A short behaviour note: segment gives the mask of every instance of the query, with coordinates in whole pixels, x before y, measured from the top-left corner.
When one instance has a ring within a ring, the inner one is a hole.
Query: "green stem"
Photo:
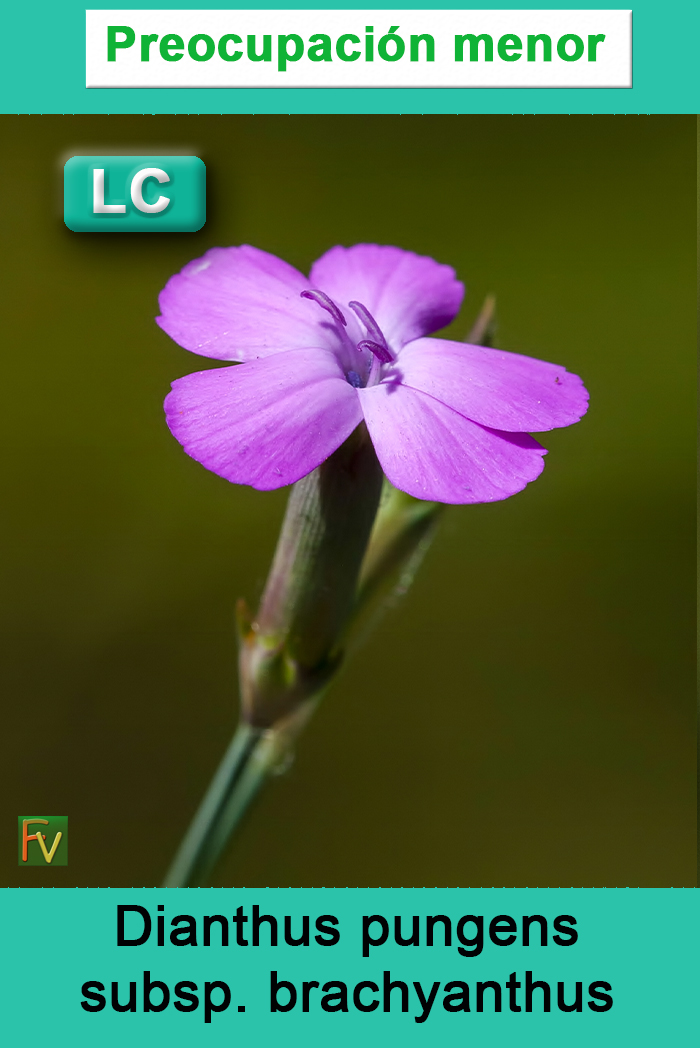
[[[197,886],[212,869],[232,833],[279,757],[279,745],[274,732],[256,728],[242,722],[237,729],[163,882],[163,887],[180,887]]]
[[[240,722],[163,882],[163,887],[184,887],[205,886],[216,863],[238,825],[268,777],[284,766],[298,736],[305,726],[323,695],[320,691],[300,705],[293,714],[269,729],[256,727],[244,721]]]

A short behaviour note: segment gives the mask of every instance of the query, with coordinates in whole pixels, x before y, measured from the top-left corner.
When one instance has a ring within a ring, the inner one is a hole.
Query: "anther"
[[[301,292],[301,297],[314,301],[329,313],[335,321],[343,326],[347,326],[346,320],[342,312],[331,298],[323,292],[319,290],[312,289]]]
[[[359,375],[355,371],[351,370],[347,372],[346,377],[349,384],[355,388],[362,388],[362,382]]]
[[[381,345],[373,340],[365,339],[357,343],[358,348],[370,350],[381,363],[389,363],[394,360],[386,345]]]
[[[361,303],[357,301],[351,301],[348,304],[353,310],[365,326],[370,342],[381,349],[387,354],[386,358],[380,358],[385,363],[391,361],[393,358],[389,351],[385,338],[379,326],[367,308]],[[372,348],[368,344],[366,348]],[[373,348],[371,352],[376,352]]]

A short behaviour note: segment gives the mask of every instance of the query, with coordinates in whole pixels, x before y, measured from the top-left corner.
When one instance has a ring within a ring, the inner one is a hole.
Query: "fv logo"
[[[68,865],[68,818],[64,816],[24,817],[18,816],[19,853],[18,862],[19,866]]]

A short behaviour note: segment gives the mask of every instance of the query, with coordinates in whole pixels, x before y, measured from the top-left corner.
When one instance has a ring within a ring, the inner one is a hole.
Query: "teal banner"
[[[4,934],[3,977],[6,999],[14,1002],[4,1018],[8,1043],[27,1043],[28,1017],[38,1014],[46,1027],[50,1015],[51,1043],[81,1048],[93,1044],[130,1046],[253,1043],[260,1046],[355,1045],[458,1045],[619,1046],[693,1043],[696,1024],[698,893],[690,889],[229,889],[59,889],[43,891],[6,890],[0,897]]]
[[[12,113],[145,113],[149,114],[292,113],[694,113],[700,110],[700,81],[697,74],[696,42],[700,25],[700,9],[694,0],[673,0],[661,8],[654,0],[640,0],[632,6],[632,88],[548,88],[268,88],[86,88],[86,4],[73,0],[57,5],[49,0],[39,0],[30,8],[15,5],[4,17],[5,39],[14,43],[6,49],[0,84],[1,111]],[[267,0],[251,0],[246,9],[367,9],[365,4],[319,2],[272,4]],[[151,0],[130,10],[228,10],[230,4]],[[501,4],[479,0],[480,10],[559,10],[568,6],[552,2],[533,4],[516,0]],[[423,0],[413,0],[395,9],[397,14],[425,7]],[[625,5],[592,3],[578,9],[619,10]],[[466,5],[445,0],[440,9],[462,11]]]

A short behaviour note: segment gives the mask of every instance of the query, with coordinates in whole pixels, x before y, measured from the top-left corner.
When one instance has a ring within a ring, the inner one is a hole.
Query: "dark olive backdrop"
[[[454,265],[468,287],[465,309],[448,332],[463,338],[486,293],[499,295],[499,346],[554,361],[582,375],[591,392],[590,415],[578,426],[543,436],[550,451],[543,476],[522,494],[499,504],[451,509],[410,595],[384,622],[338,681],[301,744],[292,770],[269,785],[214,882],[259,885],[691,885],[695,879],[693,641],[695,250],[695,122],[693,117],[216,117],[31,117],[4,117],[3,284],[9,303],[3,320],[2,477],[2,695],[0,884],[156,885],[234,727],[236,706],[233,600],[259,596],[287,495],[232,487],[187,458],[166,430],[160,406],[171,379],[205,366],[155,327],[156,295],[170,275],[211,246],[250,242],[305,268],[332,244],[368,241],[397,244]],[[167,153],[174,149],[196,152],[208,165],[208,219],[199,234],[125,235],[73,234],[61,222],[61,164],[71,153]],[[69,815],[71,863],[65,869],[16,868],[16,816],[29,813]]]

